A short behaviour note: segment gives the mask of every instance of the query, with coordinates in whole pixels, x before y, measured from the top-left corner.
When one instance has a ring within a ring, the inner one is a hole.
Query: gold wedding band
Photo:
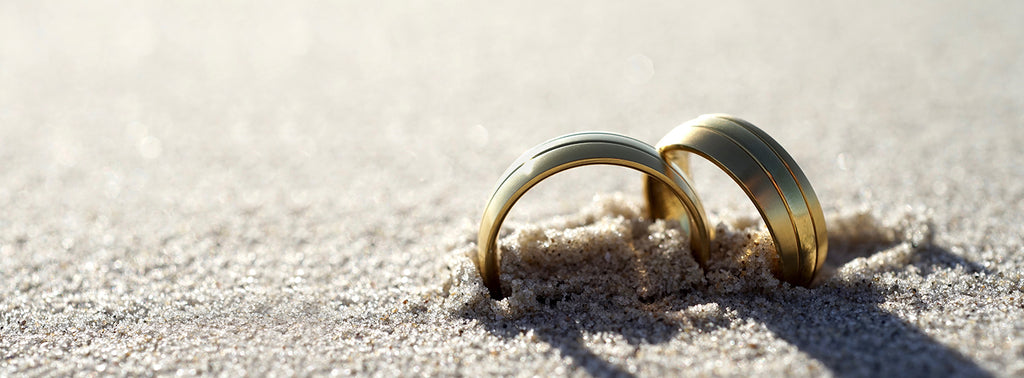
[[[792,158],[780,145],[763,131],[747,122],[731,116],[714,114],[702,116],[676,127],[657,144],[659,154],[683,173],[689,175],[688,152],[697,154],[709,160],[727,173],[738,183],[753,202],[764,220],[772,237],[781,262],[781,280],[795,284],[808,286],[823,265],[827,252],[827,231],[821,206],[806,177]],[[647,179],[645,184],[647,199],[652,213],[662,217],[671,218],[679,214],[678,206],[667,194],[673,190],[658,181]]]
[[[677,209],[677,217],[689,230],[693,255],[702,266],[707,262],[713,230],[708,228],[704,209],[686,178],[675,169],[667,165],[654,147],[635,139],[618,134],[602,132],[582,132],[554,138],[537,146],[520,156],[503,174],[485,208],[478,235],[478,251],[474,260],[485,285],[493,298],[499,299],[503,297],[500,281],[500,256],[497,245],[497,237],[502,223],[516,201],[532,187],[544,179],[561,171],[584,165],[599,164],[617,165],[632,168],[647,174],[649,182],[657,183],[662,191],[657,203]]]

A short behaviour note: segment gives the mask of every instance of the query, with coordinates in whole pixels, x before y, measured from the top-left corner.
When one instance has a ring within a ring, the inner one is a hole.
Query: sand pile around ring
[[[616,194],[597,197],[577,214],[557,217],[536,223],[505,224],[499,242],[502,251],[501,274],[503,290],[508,297],[499,301],[490,300],[471,259],[477,248],[474,242],[450,251],[448,268],[452,275],[443,288],[449,302],[461,303],[461,310],[503,318],[516,318],[548,308],[585,311],[605,310],[611,315],[694,293],[710,295],[777,290],[804,290],[779,281],[774,273],[778,267],[778,259],[770,234],[759,219],[735,216],[729,223],[716,219],[716,239],[706,268],[702,269],[691,254],[688,235],[677,222],[644,219],[642,205]],[[884,225],[865,211],[831,218],[828,224],[833,250],[824,269],[812,287],[852,284],[881,269],[894,269],[907,264],[910,252],[930,243],[931,229],[927,220],[905,216],[893,225]]]
[[[709,215],[718,235],[708,265],[702,269],[690,255],[687,236],[675,222],[643,220],[640,201],[615,195],[599,197],[579,212],[534,223],[506,223],[499,241],[504,252],[501,276],[507,298],[492,301],[472,262],[475,234],[468,228],[449,250],[444,283],[432,294],[440,298],[429,309],[470,329],[481,327],[488,333],[469,337],[468,341],[493,355],[521,359],[538,369],[564,373],[566,366],[556,361],[567,359],[592,374],[677,374],[681,371],[726,372],[731,364],[751,361],[770,375],[818,375],[825,369],[858,375],[889,374],[912,371],[922,374],[984,375],[980,367],[927,332],[949,322],[963,325],[962,333],[978,335],[973,318],[1008,316],[987,310],[992,300],[1007,303],[1017,301],[1014,297],[979,296],[970,288],[979,287],[990,293],[1010,293],[1019,279],[996,274],[933,243],[935,226],[926,214],[907,212],[880,219],[866,211],[827,214],[831,249],[824,269],[810,289],[781,282],[772,273],[777,264],[772,238],[759,220],[727,212]],[[932,291],[941,292],[949,308],[939,308],[925,302]],[[719,356],[717,360],[683,352],[695,347]],[[990,335],[980,335],[980,340],[999,342]],[[497,367],[491,373],[510,372]],[[807,355],[816,360],[805,364]]]

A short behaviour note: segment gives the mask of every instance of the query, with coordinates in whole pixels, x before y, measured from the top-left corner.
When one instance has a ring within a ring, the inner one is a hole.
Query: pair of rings
[[[485,208],[478,235],[478,249],[474,260],[485,285],[494,299],[503,298],[500,279],[500,255],[497,244],[497,238],[502,222],[518,199],[540,181],[559,172],[583,165],[604,164],[628,167],[645,173],[644,191],[650,219],[677,219],[689,233],[693,256],[701,266],[706,266],[714,236],[703,207],[689,180],[689,153],[694,153],[712,162],[732,177],[750,198],[763,218],[772,237],[780,262],[779,278],[792,284],[808,286],[821,268],[827,253],[827,233],[821,205],[806,177],[789,154],[765,132],[745,121],[728,115],[712,114],[698,117],[673,129],[655,147],[623,135],[605,132],[581,132],[554,138],[531,149],[519,157],[502,175]]]

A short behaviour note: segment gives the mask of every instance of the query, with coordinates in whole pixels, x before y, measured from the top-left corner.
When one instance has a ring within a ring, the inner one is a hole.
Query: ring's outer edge
[[[500,257],[497,244],[497,237],[502,223],[516,201],[537,183],[559,172],[579,166],[598,164],[618,165],[640,171],[667,187],[683,204],[689,219],[691,246],[694,256],[702,265],[706,263],[710,250],[711,233],[703,207],[687,179],[664,162],[654,147],[635,139],[618,134],[602,132],[583,132],[552,139],[533,148],[516,160],[499,180],[485,208],[478,234],[478,247],[474,261],[482,278],[492,297],[498,299],[503,297],[500,278]]]
[[[820,202],[807,177],[789,153],[776,141],[765,132],[747,121],[728,115],[721,114],[716,116],[727,119],[746,128],[761,139],[773,149],[778,157],[782,160],[795,178],[808,205],[814,226],[814,231],[818,246],[815,258],[815,272],[820,271],[827,257],[828,245],[828,238],[826,222]]]
[[[777,142],[757,127],[736,117],[719,114],[699,116],[673,129],[656,145],[661,156],[685,175],[689,175],[687,155],[673,153],[677,151],[694,153],[707,159],[727,173],[744,191],[755,205],[768,226],[782,264],[782,280],[807,287],[821,268],[827,254],[827,232],[820,204],[806,177],[792,158]],[[652,208],[660,207],[656,203],[666,201],[663,195],[647,191]],[[729,149],[736,150],[731,153],[722,152]],[[788,216],[781,216],[783,208]]]

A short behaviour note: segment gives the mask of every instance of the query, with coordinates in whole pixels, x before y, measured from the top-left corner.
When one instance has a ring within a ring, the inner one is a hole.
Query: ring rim
[[[805,175],[785,149],[766,133],[747,121],[726,114],[707,114],[673,128],[657,145],[659,154],[671,165],[686,175],[690,174],[688,153],[692,153],[705,158],[727,173],[743,190],[754,204],[768,228],[781,263],[780,275],[782,280],[796,285],[809,286],[823,266],[828,250],[827,230],[820,202]],[[647,191],[648,201],[654,207],[668,199],[657,191]]]
[[[500,277],[500,256],[497,238],[501,225],[515,203],[530,189],[543,180],[560,172],[577,167],[596,164],[622,166],[645,173],[648,180],[659,184],[668,189],[677,200],[676,206],[684,209],[685,216],[676,217],[689,229],[692,253],[697,261],[704,267],[710,252],[710,243],[713,238],[713,229],[709,228],[704,208],[685,175],[665,162],[655,148],[639,140],[615,133],[605,132],[580,132],[553,138],[530,149],[513,162],[498,181],[485,208],[478,234],[477,252],[473,260],[493,299],[503,299]],[[663,202],[672,203],[671,197],[665,196]],[[663,217],[650,217],[657,220]]]

